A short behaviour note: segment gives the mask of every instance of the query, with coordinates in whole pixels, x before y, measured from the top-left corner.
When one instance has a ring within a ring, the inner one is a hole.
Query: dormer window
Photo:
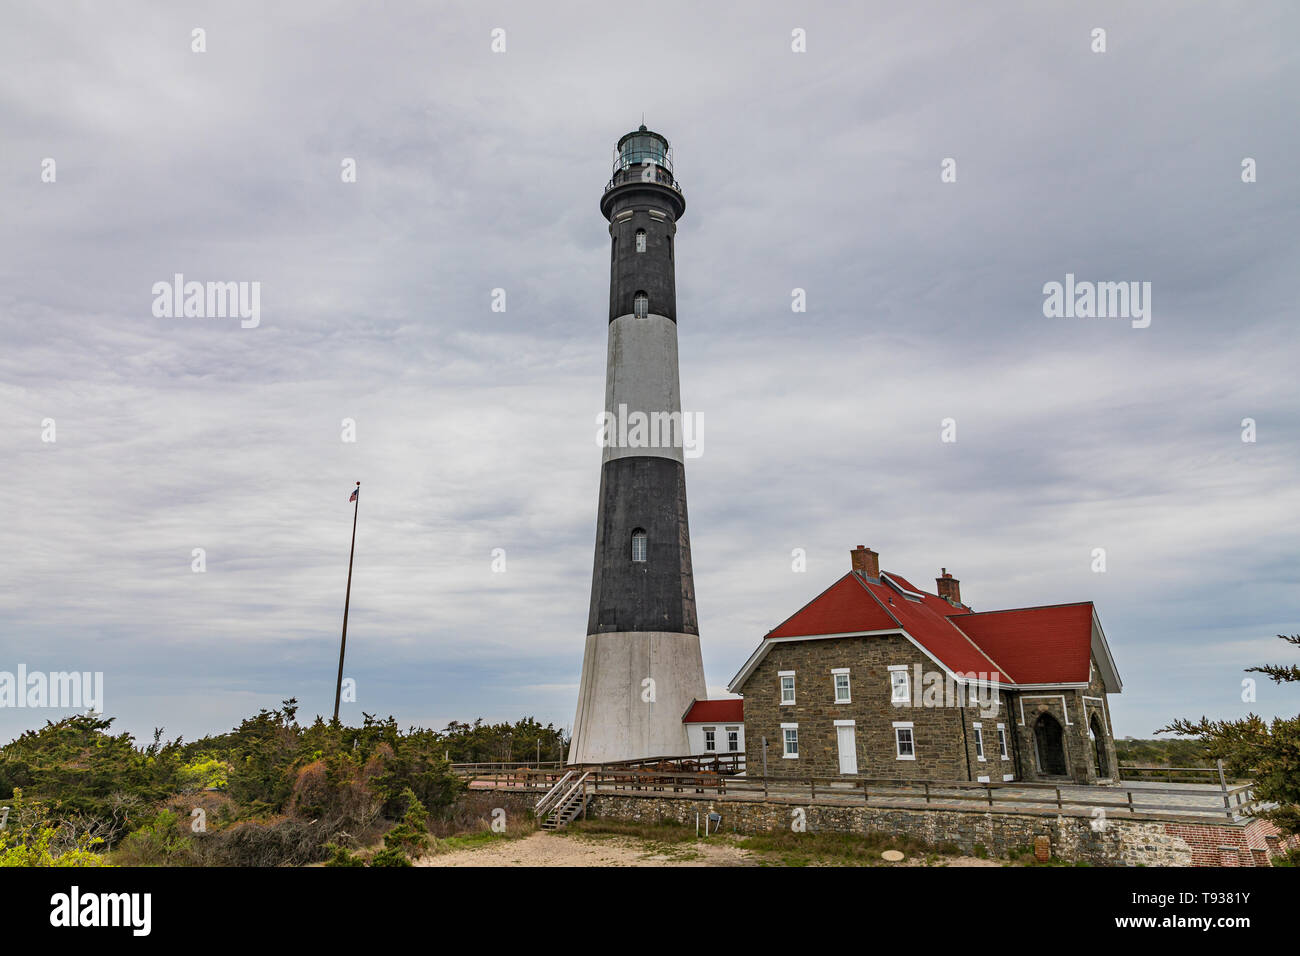
[[[637,291],[634,297],[634,316],[637,318],[646,318],[648,315],[648,295],[643,291]]]
[[[644,253],[646,250],[646,233],[644,229],[638,229],[635,234],[635,249],[637,253]]]
[[[644,529],[639,528],[633,531],[631,542],[631,561],[638,563],[645,563],[647,560],[647,535]]]

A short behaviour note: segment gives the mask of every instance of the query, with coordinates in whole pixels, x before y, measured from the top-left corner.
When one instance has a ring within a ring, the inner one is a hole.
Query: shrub
[[[374,854],[371,858],[369,863],[370,867],[409,867],[413,865],[399,847],[385,847]]]
[[[345,847],[338,844],[329,843],[323,848],[331,854],[324,865],[328,867],[361,867],[365,866],[364,860],[352,853]]]
[[[104,859],[92,849],[102,843],[102,839],[81,835],[75,839],[72,846],[61,849],[57,844],[60,827],[51,817],[48,808],[42,803],[24,800],[20,788],[14,791],[14,805],[4,828],[0,830],[0,867],[82,867],[106,865]]]
[[[177,784],[180,791],[185,793],[212,788],[225,790],[231,765],[215,757],[197,759],[178,768],[177,773]]]
[[[402,793],[408,808],[401,823],[391,829],[384,837],[385,847],[400,850],[404,855],[417,857],[427,850],[429,844],[428,813],[409,787]]]

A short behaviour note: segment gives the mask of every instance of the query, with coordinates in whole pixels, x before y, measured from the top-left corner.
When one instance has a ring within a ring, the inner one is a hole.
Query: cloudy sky
[[[845,572],[853,544],[875,547],[885,567],[926,585],[946,565],[975,609],[1094,600],[1125,683],[1112,705],[1118,735],[1146,736],[1174,716],[1295,713],[1295,692],[1261,684],[1256,704],[1241,702],[1242,668],[1294,655],[1272,635],[1300,631],[1296,280],[1300,243],[1299,13],[1288,3],[1066,3],[701,4],[363,3],[6,4],[0,38],[0,435],[7,512],[0,524],[0,669],[104,671],[105,711],[132,733],[202,736],[294,695],[307,715],[331,710],[355,480],[363,481],[347,665],[363,710],[426,726],[474,717],[572,722],[588,608],[600,459],[594,421],[603,404],[609,240],[598,205],[616,138],[644,120],[671,139],[688,204],[677,238],[682,403],[704,419],[704,454],[686,466],[699,616],[708,684],[722,689],[764,633]],[[1043,285],[1078,280],[1151,282],[1151,322],[1043,316]],[[261,321],[155,317],[153,283],[186,280],[260,282]],[[2,739],[65,712],[0,708]],[[806,289],[807,312],[791,311],[794,288]]]

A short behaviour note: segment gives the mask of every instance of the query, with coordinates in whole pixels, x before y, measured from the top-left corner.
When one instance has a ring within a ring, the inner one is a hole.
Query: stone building
[[[880,570],[878,553],[861,546],[851,551],[851,571],[766,635],[728,687],[744,697],[746,764],[750,774],[992,782],[1023,781],[1112,782],[1117,766],[1107,694],[1121,692],[1121,682],[1092,602],[977,612],[961,602],[959,582],[943,569],[934,594],[920,590],[898,574]]]

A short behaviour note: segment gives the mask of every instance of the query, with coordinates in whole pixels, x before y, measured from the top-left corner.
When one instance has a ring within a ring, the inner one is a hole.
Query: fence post
[[[1062,809],[1061,791],[1059,786],[1055,788],[1058,811]]]
[[[762,777],[763,785],[763,791],[764,801],[768,800],[768,779],[766,775]]]
[[[923,782],[925,798],[925,801],[928,805],[931,801],[929,784],[928,780]]]
[[[1226,815],[1230,821],[1234,817],[1228,792],[1222,758],[1217,758],[1216,762],[1221,790],[1223,797]]]
[[[987,784],[985,784],[987,795],[988,804],[991,808],[993,804],[993,789],[991,785]]]
[[[815,800],[816,796],[815,777],[810,777],[810,784],[811,798]]]
[[[1129,790],[1127,793],[1127,797],[1130,813],[1134,815],[1135,811],[1133,804],[1133,791]]]

